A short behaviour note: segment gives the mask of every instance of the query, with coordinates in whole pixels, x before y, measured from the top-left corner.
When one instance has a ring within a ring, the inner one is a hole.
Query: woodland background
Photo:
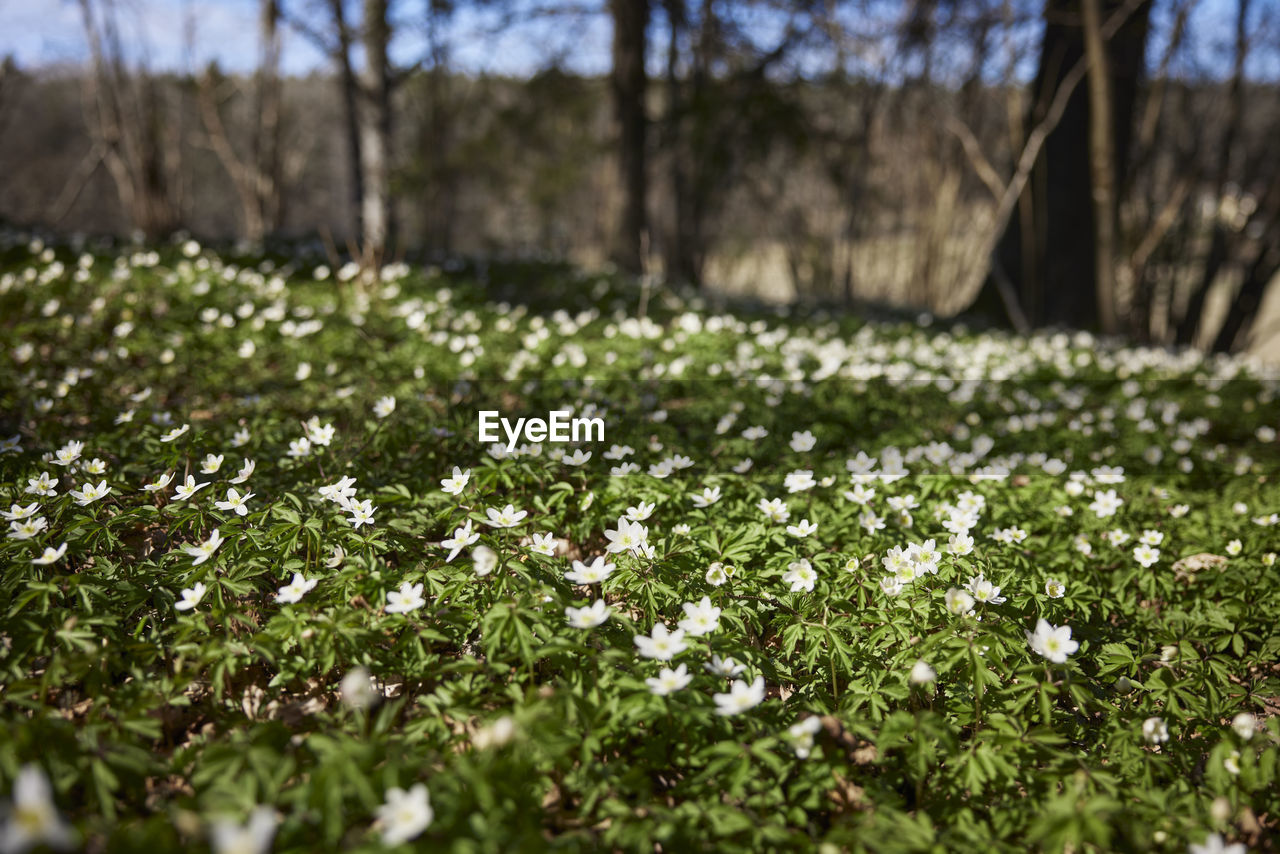
[[[138,6],[119,0],[75,0],[82,55],[57,64],[6,60],[0,80],[0,219],[12,226],[59,233],[167,238],[189,234],[208,241],[270,246],[307,242],[332,260],[440,259],[462,255],[557,259],[768,299],[907,306],[946,315],[972,310],[1022,331],[1048,326],[1089,328],[1156,345],[1193,344],[1217,351],[1276,348],[1280,323],[1264,305],[1280,263],[1280,3],[1272,0],[548,0],[256,0],[253,68],[231,72],[199,60],[200,12],[192,5],[182,30],[183,62],[155,62]],[[504,33],[516,33],[528,73],[482,71],[457,58]],[[575,38],[606,31],[608,68],[594,70],[575,58]],[[303,73],[286,70],[285,45],[302,43],[324,59]]]

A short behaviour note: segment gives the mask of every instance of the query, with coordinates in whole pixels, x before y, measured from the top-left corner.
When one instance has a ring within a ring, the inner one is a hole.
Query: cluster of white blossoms
[[[214,425],[199,408],[167,412],[151,387],[112,389],[103,380],[142,356],[169,365],[185,343],[170,335],[150,354],[137,343],[143,323],[110,318],[110,341],[76,368],[45,369],[40,340],[14,342],[11,367],[35,395],[21,434],[0,440],[0,455],[16,474],[3,487],[5,542],[39,580],[87,569],[96,555],[81,533],[126,508],[145,508],[176,596],[166,593],[165,617],[183,628],[253,597],[256,607],[320,627],[332,621],[328,571],[343,570],[346,545],[386,602],[368,609],[378,633],[417,632],[446,610],[439,580],[472,585],[508,605],[517,571],[537,578],[532,609],[552,616],[557,640],[626,648],[637,691],[738,716],[766,702],[760,659],[727,655],[748,595],[768,609],[825,605],[838,581],[863,583],[872,606],[903,615],[908,605],[936,616],[943,632],[969,632],[1016,618],[1019,654],[1062,666],[1097,636],[1064,623],[1087,618],[1080,567],[1097,565],[1141,579],[1170,576],[1174,558],[1207,548],[1232,566],[1273,566],[1275,508],[1235,501],[1225,522],[1169,484],[1143,495],[1125,446],[1137,443],[1139,460],[1181,474],[1217,466],[1254,477],[1267,474],[1245,443],[1221,445],[1214,435],[1242,413],[1205,417],[1169,396],[1149,374],[1196,372],[1213,386],[1246,371],[1244,362],[1100,345],[1089,336],[1039,335],[1023,339],[863,327],[852,335],[823,320],[797,327],[690,309],[661,322],[599,307],[540,316],[521,306],[461,308],[447,287],[409,294],[390,267],[347,307],[302,304],[270,271],[205,266],[198,247],[173,275],[201,296],[223,280],[244,291],[240,306],[203,306],[190,336],[237,335],[229,352],[246,361],[283,339],[281,377],[337,406],[350,397],[379,436],[428,398],[406,384],[359,380],[306,344],[335,320],[357,327],[379,310],[390,314],[397,334],[430,348],[458,379],[457,399],[481,374],[498,335],[521,346],[499,368],[515,389],[557,367],[591,378],[597,355],[575,338],[598,337],[604,366],[627,355],[622,345],[638,341],[646,349],[631,371],[638,385],[698,375],[727,380],[724,390],[760,386],[764,405],[729,399],[710,417],[718,445],[709,451],[669,430],[682,407],[655,394],[609,449],[494,444],[436,459],[440,488],[425,500],[409,477],[391,484],[366,460],[340,414],[315,415],[273,434],[244,420]],[[842,383],[856,393],[910,383],[940,394],[955,416],[920,437],[857,435],[825,423],[818,397],[825,382]],[[0,834],[0,849],[72,844],[42,771],[22,768]],[[435,819],[426,783],[386,788],[373,825],[387,846],[417,839]],[[357,474],[366,496],[390,486],[427,507],[426,522],[370,549],[360,545],[380,535],[373,498],[357,497]],[[227,585],[226,572],[238,560],[262,561],[245,536],[278,522],[299,537],[269,576]],[[211,839],[218,851],[264,851],[278,827],[274,811],[260,807],[242,821],[210,820]],[[800,760],[815,752],[824,720],[781,689],[776,703],[787,724],[767,723]],[[77,391],[93,386],[119,406],[104,419],[127,426],[129,443],[80,426],[73,405]],[[897,660],[915,698],[952,676],[943,658],[917,651]],[[708,551],[657,608],[627,585],[680,565],[676,557]],[[1180,722],[1143,711],[1132,720],[1133,737],[1156,751],[1177,744]],[[624,422],[619,409],[588,382],[564,384],[576,413]],[[1240,775],[1258,719],[1243,712],[1231,722],[1236,741],[1220,762],[1228,774]],[[106,307],[71,313],[50,299],[47,318],[75,330],[108,320]],[[1088,387],[1095,371],[1124,377],[1122,401],[1095,406]],[[341,697],[355,709],[375,702],[368,671],[350,670]],[[1048,479],[1043,508],[1005,500],[1021,479]],[[690,356],[692,335],[723,333],[735,342],[712,358]],[[1053,428],[1091,440],[1089,450],[1044,446],[1031,440]],[[803,404],[814,420],[799,430],[770,414],[784,402]],[[515,725],[505,716],[475,737],[474,746],[505,743]],[[53,267],[44,263],[37,275],[0,280],[0,290],[37,289]],[[766,530],[738,552],[723,546],[734,526]],[[461,440],[440,421],[420,428],[423,443]],[[341,510],[285,523],[294,505]],[[1237,850],[1215,834],[1192,852]],[[551,497],[576,503],[577,514],[552,515]],[[530,469],[547,488],[525,489],[517,477]],[[1280,387],[1269,381],[1253,403],[1270,404]],[[591,531],[573,527],[599,501]],[[1274,427],[1255,430],[1258,445],[1276,442]],[[1063,544],[1053,563],[1039,559],[1047,543]],[[357,268],[324,273],[344,282],[364,273]],[[1042,384],[1010,382],[1044,373],[1058,378]],[[273,494],[290,479],[302,497]],[[833,579],[826,567],[842,563],[848,574]],[[743,592],[743,578],[766,585]]]
[[[337,481],[320,487],[318,493],[321,498],[337,505],[345,513],[349,514],[347,521],[355,529],[372,524],[377,507],[373,505],[371,499],[357,500],[355,487],[356,477],[344,476]]]

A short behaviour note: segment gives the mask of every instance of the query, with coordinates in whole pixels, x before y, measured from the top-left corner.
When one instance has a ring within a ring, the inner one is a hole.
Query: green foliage
[[[1276,831],[1280,593],[1274,559],[1276,384],[1246,365],[1102,346],[1085,336],[1023,339],[824,317],[715,314],[694,297],[662,292],[637,316],[640,295],[612,279],[510,266],[444,272],[389,268],[374,286],[317,275],[299,259],[235,259],[201,251],[82,255],[13,245],[0,266],[0,409],[15,439],[0,456],[0,506],[36,504],[39,532],[0,539],[0,792],[31,762],[47,772],[59,810],[95,850],[206,846],[210,822],[268,805],[278,822],[274,850],[380,849],[388,791],[426,783],[434,817],[411,845],[457,851],[598,850],[1182,850],[1213,832],[1255,844]],[[479,409],[533,417],[561,408],[605,418],[606,442],[495,453],[476,438]],[[666,663],[643,658],[634,638],[678,622],[705,595],[719,623]],[[599,585],[574,584],[564,573],[601,554],[626,514],[642,518],[651,550],[610,554],[616,569]],[[764,700],[736,715],[716,714],[734,679],[704,668],[716,656],[764,679]],[[894,548],[935,540],[939,559],[891,596],[882,584]],[[1054,662],[1027,640],[1040,621],[1069,628],[1078,648]],[[367,525],[318,492],[346,476],[372,509]],[[976,503],[971,553],[947,543],[962,503]],[[565,614],[602,598],[611,612],[599,627],[572,628]],[[980,572],[1005,598],[951,607]],[[645,681],[683,663],[690,683],[662,697]],[[479,538],[450,559],[446,540],[469,520]],[[613,444],[633,447],[637,472],[614,474]],[[393,613],[403,585],[421,585],[421,605]],[[289,603],[276,597],[298,574],[317,583]],[[529,514],[509,529],[488,524],[506,504]],[[105,480],[111,493],[81,505],[71,492]],[[249,496],[245,515],[217,507],[233,488]],[[457,496],[440,489],[456,465],[471,474]],[[1148,568],[1134,554],[1144,531],[1160,553]],[[48,458],[74,440],[85,444],[70,466]],[[189,473],[207,485],[183,501],[175,491]],[[1143,738],[1149,718],[1164,719],[1168,741]],[[904,460],[905,478],[866,475],[866,459],[881,472]],[[26,491],[45,472],[59,481],[51,495]],[[1110,489],[1122,500],[1111,516],[1094,509]],[[198,582],[207,588],[193,608],[177,608]],[[205,561],[187,549],[223,536]],[[557,540],[550,556],[532,548],[543,532]],[[174,482],[151,493],[140,488],[170,471]],[[792,433],[809,430],[816,444],[798,451]],[[1257,717],[1257,732],[1244,738],[1240,712]],[[787,530],[804,518],[818,526],[806,537]],[[208,454],[225,456],[217,472],[201,472]],[[64,556],[32,563],[65,541]],[[482,545],[496,564],[480,575]]]

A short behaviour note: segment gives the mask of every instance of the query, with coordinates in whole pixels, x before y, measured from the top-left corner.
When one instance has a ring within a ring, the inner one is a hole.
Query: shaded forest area
[[[1019,330],[1058,325],[1124,334],[1139,342],[1238,349],[1263,333],[1253,325],[1280,263],[1280,86],[1247,73],[1258,58],[1280,56],[1276,2],[1226,1],[1214,35],[1196,29],[1199,0],[974,0],[902,0],[896,3],[740,0],[612,0],[591,5],[510,5],[511,15],[605,16],[613,23],[613,70],[596,78],[572,72],[554,55],[530,78],[478,75],[453,67],[448,22],[468,4],[430,1],[420,9],[383,0],[261,0],[257,72],[230,76],[211,66],[183,74],[153,70],[135,59],[113,0],[79,0],[89,58],[79,69],[21,69],[9,62],[0,78],[0,216],[10,223],[62,231],[233,240],[315,239],[330,253],[374,262],[404,255],[511,254],[561,257],[592,265],[611,260],[630,273],[797,299],[886,302],[950,314],[972,306]],[[322,48],[333,67],[302,78],[281,73],[281,34],[288,28]],[[392,43],[406,27],[420,37],[422,55],[404,66],[393,61]],[[1226,309],[1207,324],[1205,308],[1212,293],[1225,294]]]

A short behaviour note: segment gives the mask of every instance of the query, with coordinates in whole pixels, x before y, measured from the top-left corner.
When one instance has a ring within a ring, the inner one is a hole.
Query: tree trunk
[[[613,253],[614,261],[623,269],[632,273],[642,273],[644,236],[647,225],[646,210],[647,179],[646,170],[646,135],[647,121],[645,104],[647,81],[645,62],[650,11],[649,0],[609,0],[614,24],[612,90],[619,135],[618,152],[619,175],[623,199]]]
[[[362,251],[366,264],[376,265],[380,263],[392,238],[390,199],[391,113],[390,103],[391,85],[388,52],[391,32],[388,17],[388,0],[364,0],[363,41],[366,64],[363,89],[363,108],[360,112],[360,140],[363,186],[361,207],[362,221]]]
[[[1100,0],[1082,0],[1085,51],[1088,62],[1090,138],[1089,152],[1095,247],[1096,308],[1099,327],[1104,334],[1116,333],[1115,233],[1118,208],[1115,187],[1116,172],[1110,72],[1101,30]]]
[[[1227,353],[1238,347],[1243,348],[1248,342],[1248,335],[1256,318],[1269,284],[1280,272],[1280,243],[1272,242],[1263,247],[1247,270],[1239,291],[1212,345],[1213,352]]]
[[[1115,34],[1100,47],[1106,66],[1104,95],[1110,94],[1111,107],[1095,140],[1090,113],[1091,94],[1099,88],[1095,80],[1071,93],[1060,120],[1047,138],[1020,205],[1025,215],[1010,222],[998,245],[996,262],[1017,294],[1031,324],[1090,328],[1104,319],[1099,312],[1099,275],[1100,259],[1097,206],[1105,201],[1108,221],[1115,223],[1119,201],[1113,188],[1124,185],[1137,93],[1142,74],[1151,1],[1127,4],[1118,0],[1048,0],[1045,7],[1045,27],[1027,127],[1035,127],[1043,118],[1059,87],[1086,55],[1083,3],[1098,2],[1098,29],[1115,14],[1127,14]],[[1095,200],[1090,152],[1109,141],[1112,168],[1097,177],[1112,188],[1109,200]],[[977,305],[1001,305],[995,275],[990,276]]]
[[[260,12],[261,55],[257,72],[256,96],[258,104],[254,146],[254,158],[257,202],[260,210],[264,236],[270,236],[279,228],[283,214],[283,180],[281,138],[282,89],[280,72],[281,38],[279,30],[280,12],[278,0],[262,0]]]
[[[330,0],[330,11],[338,42],[339,81],[343,108],[343,116],[348,155],[350,206],[352,221],[351,240],[361,236],[363,231],[362,207],[364,198],[363,163],[361,144],[359,106],[359,82],[352,62],[352,34],[345,17],[344,0]]]

